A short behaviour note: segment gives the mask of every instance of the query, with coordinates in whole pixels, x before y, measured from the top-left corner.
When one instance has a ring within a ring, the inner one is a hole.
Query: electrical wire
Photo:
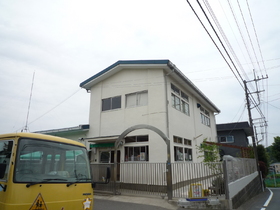
[[[222,28],[222,27],[219,22],[211,6],[208,1],[209,0],[204,0],[204,3],[214,22],[223,38],[230,51],[234,58],[237,63],[238,67],[242,70],[243,75],[245,76],[246,80],[250,80],[249,79],[240,62],[228,39]]]
[[[73,96],[81,90],[81,88],[79,89],[69,96],[62,101],[58,104],[43,114],[37,118],[27,124],[28,125],[32,124],[33,123],[41,118],[47,114],[52,111],[56,108],[58,107]],[[18,130],[20,130],[19,128]]]
[[[248,37],[251,45],[251,47],[254,53],[255,58],[257,62],[257,64],[259,68],[260,69],[261,69],[258,61],[254,47],[252,41],[247,25],[244,17],[243,12],[240,5],[239,1],[237,0],[238,5],[242,18],[247,34]]]
[[[249,0],[246,0],[247,6],[250,16],[252,24],[254,31],[254,32],[258,46],[259,52],[260,52],[261,60],[262,61],[265,72],[267,75],[267,73],[263,57],[261,48],[260,47],[259,40],[257,35],[255,26],[252,16],[250,8],[248,1]]]
[[[236,16],[232,6],[229,0],[228,1],[228,2],[231,12],[233,16],[238,29],[239,33],[241,37],[246,50],[252,65],[253,65],[253,68],[255,68],[254,65],[254,63],[251,57],[251,53],[250,53],[244,37],[240,27],[240,24],[239,24]]]
[[[257,103],[251,92],[248,88],[245,89],[245,83],[251,82],[254,81],[256,82],[260,79],[255,79],[251,81],[247,81],[243,79],[240,73],[224,45],[212,24],[203,8],[198,0],[197,1],[198,4],[204,15],[219,41],[228,57],[236,71],[236,74],[233,69],[227,60],[209,32],[194,9],[189,1],[187,0],[188,3],[190,7],[205,30],[212,41],[224,59],[236,78],[243,89],[248,92],[249,99],[249,103],[248,106],[250,106],[250,109],[255,108],[258,112],[264,121],[265,125],[266,124],[265,117],[262,111],[259,106],[259,103]],[[252,64],[253,64],[252,59],[245,41],[243,36],[236,18],[232,8],[230,2],[228,1],[229,4],[233,15],[237,24],[240,34],[243,40],[243,42],[250,58]],[[239,77],[243,82],[243,86],[241,82],[240,83]],[[254,107],[251,107],[250,104],[253,104]],[[259,94],[259,91],[256,92]],[[237,76],[238,73],[239,78]]]
[[[229,67],[240,84],[243,89],[244,89],[243,85],[242,84],[239,80],[237,76],[233,70],[231,66],[223,54],[218,46],[209,32],[206,28],[205,25],[204,25],[196,12],[189,1],[190,0],[186,0],[192,10],[205,30],[219,52]]]

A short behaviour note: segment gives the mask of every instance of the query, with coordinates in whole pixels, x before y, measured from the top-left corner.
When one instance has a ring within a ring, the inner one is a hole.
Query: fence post
[[[228,178],[227,167],[227,162],[225,159],[223,162],[223,167],[224,181],[225,193],[225,197],[228,201],[230,199],[229,196],[229,188],[228,184],[229,184]]]
[[[172,200],[173,193],[172,184],[172,172],[171,159],[170,144],[170,140],[167,138],[165,142],[166,142],[167,148],[167,162],[166,166],[167,172],[167,194],[168,200]]]
[[[114,158],[114,178],[113,191],[114,195],[117,195],[117,189],[116,185],[117,181],[117,148],[115,145]]]
[[[166,165],[167,175],[167,194],[168,200],[172,200],[172,195],[173,197],[172,192],[173,194],[172,190],[173,192],[172,185],[172,169],[171,162],[167,161]]]

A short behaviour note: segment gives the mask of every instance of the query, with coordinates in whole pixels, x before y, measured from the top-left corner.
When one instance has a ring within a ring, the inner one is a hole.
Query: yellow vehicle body
[[[0,169],[4,175],[0,178],[0,210],[46,210],[92,210],[93,206],[93,191],[90,170],[90,166],[88,160],[85,146],[78,142],[62,138],[39,134],[27,133],[10,134],[0,135]]]

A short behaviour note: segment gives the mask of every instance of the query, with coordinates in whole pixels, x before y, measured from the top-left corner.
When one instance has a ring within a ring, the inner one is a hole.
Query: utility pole
[[[257,83],[258,80],[262,80],[258,78],[257,80],[255,77],[255,79],[251,81],[247,81],[245,80],[243,81],[245,90],[245,93],[247,105],[249,119],[249,123],[252,135],[252,139],[254,154],[256,161],[257,168],[261,185],[263,189],[263,186],[262,175],[260,170],[258,156],[257,152],[256,139],[255,135],[252,115],[251,110],[249,95],[249,91],[247,86],[247,82],[251,82],[253,81]],[[260,94],[258,93],[262,92],[257,89],[257,90],[255,93]],[[262,78],[262,79],[266,79],[268,78],[266,75],[266,78]],[[258,94],[258,98],[259,100],[259,96]],[[259,104],[255,105],[258,106]],[[257,87],[257,84],[256,85]]]
[[[245,93],[247,105],[249,120],[249,125],[251,130],[252,138],[253,147],[255,159],[256,159],[257,169],[259,173],[260,179],[261,177],[259,166],[257,150],[256,144],[255,133],[253,127],[253,121],[251,111],[249,96],[247,85],[247,81],[245,79],[244,81]]]

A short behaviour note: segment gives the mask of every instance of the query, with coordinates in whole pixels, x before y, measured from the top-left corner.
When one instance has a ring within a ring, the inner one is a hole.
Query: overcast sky
[[[23,129],[26,123],[33,74],[35,74],[28,120],[28,128],[29,132],[52,129],[70,127],[88,123],[89,111],[89,93],[79,87],[80,83],[119,60],[160,59],[168,59],[176,65],[222,112],[216,116],[217,123],[228,123],[240,121],[248,121],[248,116],[245,104],[245,93],[240,84],[205,31],[186,1],[182,0],[144,0],[138,1],[126,0],[54,1],[8,1],[0,0],[0,117],[0,133],[18,132]],[[280,136],[279,122],[280,116],[280,12],[280,0],[241,0],[238,6],[237,1],[209,0],[210,5],[223,32],[231,47],[227,47],[228,51],[236,54],[232,58],[238,58],[237,66],[242,77],[247,80],[254,80],[253,68],[257,77],[270,77],[258,82],[258,90],[254,83],[248,84],[251,92],[259,90],[261,103],[260,108],[266,117],[268,125],[268,145],[272,144],[274,136]],[[202,21],[210,31],[209,27],[196,1],[190,0]],[[253,118],[260,118],[259,113],[253,110]],[[266,146],[266,140],[260,142]],[[262,135],[258,135],[258,139],[262,139]],[[245,28],[243,20],[247,23]],[[214,32],[209,33],[214,37]],[[255,93],[254,98],[258,101]]]

